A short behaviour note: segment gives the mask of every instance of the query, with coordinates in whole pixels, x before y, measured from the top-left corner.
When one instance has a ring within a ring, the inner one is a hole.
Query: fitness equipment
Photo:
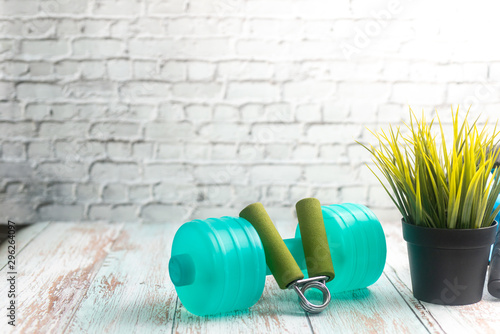
[[[246,219],[239,217],[222,217],[203,220],[194,220],[181,226],[174,237],[169,265],[169,273],[179,298],[188,311],[201,316],[234,311],[249,308],[257,302],[264,289],[266,275],[272,274],[266,264],[263,244],[256,230]],[[386,257],[386,245],[384,233],[376,216],[365,206],[353,204],[321,206],[332,261],[335,267],[335,279],[325,284],[332,293],[364,288],[376,282],[382,273]],[[303,273],[307,279],[306,262],[300,228],[296,227],[295,238],[284,240],[285,244]]]
[[[272,221],[261,203],[251,204],[241,211],[239,216],[249,221],[256,230],[262,242],[267,264],[276,281],[281,289],[292,289],[297,293],[301,307],[309,313],[319,313],[327,307],[331,299],[331,294],[325,284],[332,280],[335,276],[320,203],[316,198],[306,198],[296,203],[297,214],[302,235],[302,244],[309,278],[304,279],[304,275],[276,229]],[[311,303],[305,296],[305,292],[312,287],[321,291],[323,295],[323,302],[319,305]]]

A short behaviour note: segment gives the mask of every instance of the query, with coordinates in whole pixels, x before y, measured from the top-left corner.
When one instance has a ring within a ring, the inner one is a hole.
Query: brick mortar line
[[[296,13],[279,16],[262,13],[256,14],[237,14],[229,12],[217,12],[195,13],[185,12],[165,14],[157,14],[148,12],[131,15],[105,15],[93,13],[77,14],[66,13],[58,14],[52,13],[41,16],[39,10],[37,14],[27,15],[15,15],[4,16],[0,15],[0,20],[6,20],[6,21],[22,19],[28,20],[33,19],[71,19],[80,20],[84,19],[103,20],[130,19],[146,18],[169,19],[187,18],[230,19],[240,18],[253,19],[267,19],[297,21],[329,21],[333,19],[337,20],[360,21],[368,20],[373,21],[377,20],[372,16],[355,15],[347,16],[312,16],[299,17]],[[407,18],[395,17],[397,18],[384,19],[384,21],[393,22],[407,22],[414,23],[418,18]]]

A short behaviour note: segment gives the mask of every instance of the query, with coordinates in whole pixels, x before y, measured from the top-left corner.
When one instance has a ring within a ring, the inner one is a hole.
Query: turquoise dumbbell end
[[[228,217],[224,217],[216,219],[195,220],[182,225],[177,231],[173,241],[171,256],[169,263],[169,273],[179,298],[187,310],[194,314],[201,316],[249,308],[256,303],[262,294],[265,285],[266,269],[264,250],[257,233],[250,223],[242,218]]]
[[[188,222],[180,227],[174,238],[169,266],[170,277],[185,308],[192,313],[200,316],[246,309],[254,305],[260,297],[264,289],[266,275],[272,274],[266,265],[263,246],[256,231],[250,223],[243,218],[223,217]],[[335,269],[335,279],[326,284],[332,293],[364,288],[376,282],[382,273],[386,258],[386,245],[384,232],[376,216],[365,206],[353,204],[321,206],[333,265]],[[307,267],[298,226],[295,238],[283,240],[303,273],[307,276]]]
[[[169,274],[172,282],[175,286],[180,287],[192,284],[194,281],[196,273],[195,265],[192,257],[188,254],[181,254],[171,258],[171,261],[169,261]]]

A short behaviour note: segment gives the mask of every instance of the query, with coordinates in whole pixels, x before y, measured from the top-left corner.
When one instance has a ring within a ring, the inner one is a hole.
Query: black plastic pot
[[[408,253],[412,284],[414,297],[425,302],[447,305],[463,305],[476,303],[481,300],[483,291],[491,246],[494,241],[497,223],[487,228],[473,229],[441,229],[429,228],[408,224],[403,220],[402,228],[404,238],[407,242]]]

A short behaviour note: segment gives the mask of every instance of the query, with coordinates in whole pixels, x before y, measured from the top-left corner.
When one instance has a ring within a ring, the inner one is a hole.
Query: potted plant
[[[496,126],[489,133],[487,124],[480,128],[476,121],[469,125],[467,111],[464,122],[459,122],[459,110],[452,111],[452,145],[447,144],[443,125],[438,115],[428,123],[424,116],[419,121],[410,107],[410,122],[406,126],[408,132],[405,136],[399,127],[390,126],[388,131],[372,132],[378,142],[377,147],[363,145],[372,155],[374,162],[387,184],[371,169],[403,216],[402,220],[403,236],[407,243],[413,293],[417,299],[437,304],[456,305],[472,304],[481,300],[491,244],[494,240],[497,224],[495,217],[500,210],[500,206],[494,211],[495,202],[500,192],[499,169],[492,171],[499,152],[494,149],[499,133]],[[436,122],[438,131],[434,132]]]

